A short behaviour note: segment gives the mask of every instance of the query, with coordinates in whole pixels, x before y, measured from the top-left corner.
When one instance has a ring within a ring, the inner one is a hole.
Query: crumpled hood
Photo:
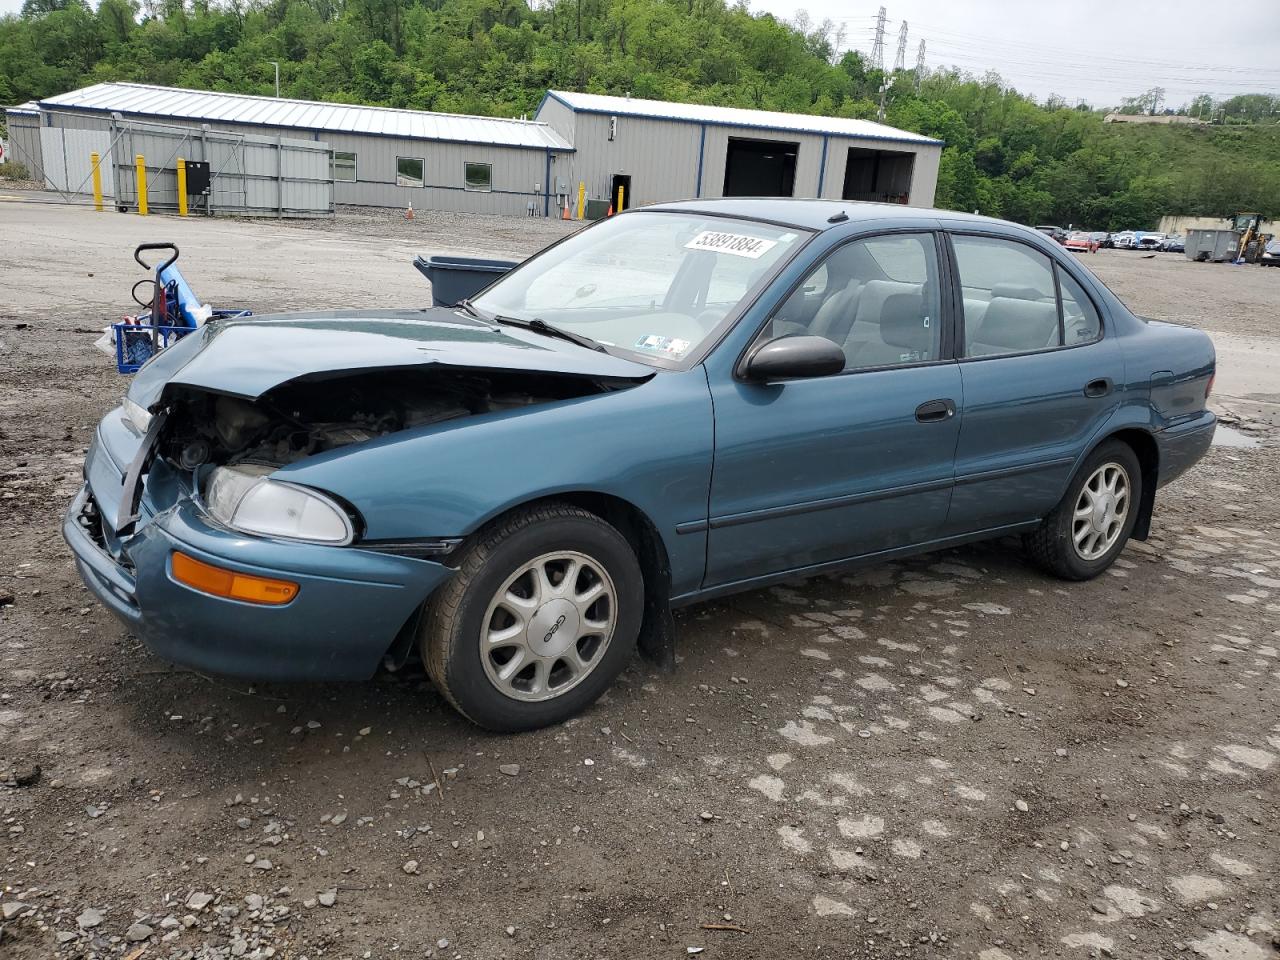
[[[131,400],[150,410],[170,383],[253,399],[286,382],[307,376],[404,367],[439,365],[456,368],[542,372],[599,379],[644,380],[655,374],[650,367],[512,326],[496,326],[447,307],[427,310],[307,312],[210,322],[163,351],[137,373],[127,393]]]

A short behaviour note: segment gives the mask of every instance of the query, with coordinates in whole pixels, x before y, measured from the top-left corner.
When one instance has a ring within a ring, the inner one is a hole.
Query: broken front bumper
[[[117,459],[106,451],[101,426],[86,460],[86,482],[66,514],[62,530],[86,587],[156,654],[168,660],[203,671],[262,680],[316,680],[361,679],[371,676],[397,635],[432,592],[454,571],[438,563],[360,549],[295,543],[248,536],[211,525],[189,495],[179,495],[159,510],[146,491],[136,533],[119,539],[109,521],[116,515],[112,502],[99,503],[93,491],[101,486],[106,502],[118,496],[124,476]],[[178,582],[172,577],[172,555],[176,549],[208,564],[253,575],[289,580],[300,585],[297,597],[283,606],[266,606],[204,594]]]

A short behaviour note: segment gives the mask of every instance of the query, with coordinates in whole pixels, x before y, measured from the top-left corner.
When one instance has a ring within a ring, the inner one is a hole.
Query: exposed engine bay
[[[253,400],[197,390],[185,390],[170,396],[169,416],[160,440],[159,455],[186,472],[204,465],[253,464],[276,468],[323,452],[398,432],[454,419],[492,413],[604,392],[634,385],[634,381],[609,382],[557,374],[431,368],[366,371],[290,381]]]

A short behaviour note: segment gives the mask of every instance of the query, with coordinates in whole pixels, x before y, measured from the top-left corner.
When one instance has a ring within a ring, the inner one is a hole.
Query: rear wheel
[[[564,504],[548,504],[515,512],[483,531],[461,556],[457,575],[430,599],[420,633],[423,659],[431,679],[457,709],[478,725],[497,731],[530,730],[565,720],[596,700],[624,668],[634,649],[643,613],[643,576],[632,548],[616,529],[592,513]]]
[[[1141,467],[1131,447],[1119,440],[1110,440],[1099,446],[1085,461],[1073,479],[1064,498],[1035,531],[1024,536],[1024,544],[1032,558],[1041,566],[1060,577],[1071,580],[1086,580],[1097,576],[1110,566],[1123,549],[1133,529],[1141,500]]]

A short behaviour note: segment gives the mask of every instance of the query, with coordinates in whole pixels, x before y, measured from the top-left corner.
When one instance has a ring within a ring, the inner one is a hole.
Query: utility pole
[[[905,69],[905,57],[908,38],[908,23],[904,20],[901,25],[899,33],[897,50],[893,69],[895,74]]]
[[[926,68],[926,43],[924,39],[921,39],[919,44],[915,67],[915,87],[918,90]]]
[[[280,87],[279,72],[280,66],[278,62],[274,61],[266,61],[274,66],[275,76],[275,97],[280,98]]]

